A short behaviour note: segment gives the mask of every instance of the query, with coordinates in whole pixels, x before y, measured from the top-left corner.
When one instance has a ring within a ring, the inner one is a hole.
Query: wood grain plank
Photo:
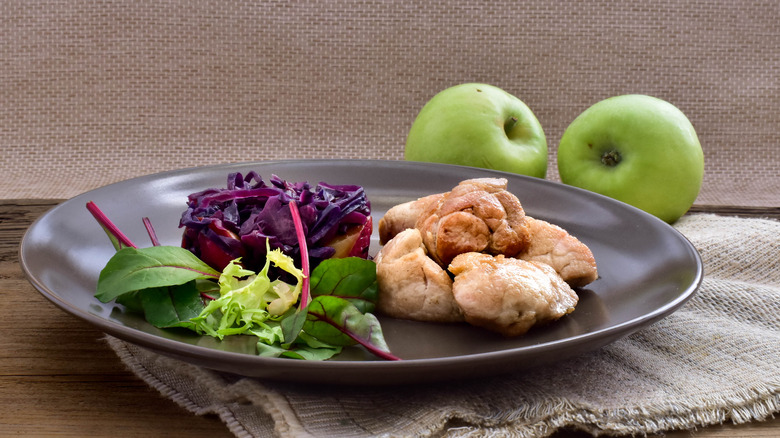
[[[58,201],[0,201],[0,292],[3,298],[4,310],[0,315],[0,392],[0,436],[112,436],[121,437],[174,436],[192,436],[227,437],[232,436],[217,416],[195,416],[162,396],[128,370],[103,340],[104,334],[90,325],[62,311],[39,294],[25,279],[18,262],[18,249],[22,235],[34,219],[56,205]]]

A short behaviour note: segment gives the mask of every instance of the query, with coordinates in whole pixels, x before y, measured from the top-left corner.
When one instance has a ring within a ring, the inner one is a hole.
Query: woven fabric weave
[[[306,158],[357,158],[402,159],[406,134],[417,112],[434,93],[461,82],[483,82],[496,85],[523,99],[542,122],[550,148],[549,179],[557,179],[555,157],[558,142],[565,128],[579,113],[600,99],[627,93],[650,94],[676,104],[694,123],[705,152],[705,180],[699,204],[780,205],[780,129],[780,55],[780,4],[772,1],[633,1],[421,2],[411,1],[242,1],[226,3],[215,1],[43,1],[32,7],[22,0],[0,2],[0,146],[0,195],[4,198],[66,198],[109,183],[161,171],[227,162]]]
[[[780,222],[760,219],[743,219],[701,214],[686,216],[675,225],[701,253],[706,274],[698,293],[677,312],[649,327],[598,350],[550,366],[515,375],[491,376],[470,383],[400,386],[389,388],[338,388],[263,381],[215,372],[157,355],[112,337],[108,342],[127,366],[162,393],[196,414],[216,413],[238,437],[329,437],[434,436],[438,434],[454,437],[498,436],[545,437],[566,426],[595,434],[645,434],[731,422],[738,423],[764,419],[780,410],[780,252],[777,245]]]

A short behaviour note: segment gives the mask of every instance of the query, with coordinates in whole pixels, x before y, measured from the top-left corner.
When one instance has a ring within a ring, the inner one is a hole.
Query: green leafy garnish
[[[328,295],[343,298],[353,304],[363,313],[369,313],[374,311],[378,294],[375,262],[357,257],[349,258],[324,260],[312,274],[310,283],[312,296]]]
[[[334,345],[348,346],[357,344],[361,344],[377,356],[390,360],[398,359],[391,354],[385,342],[379,322],[373,314],[362,312],[348,300],[333,296],[323,295],[315,298],[309,306],[309,317],[304,325],[304,331],[322,341]]]
[[[108,262],[100,274],[96,296],[101,302],[108,302],[126,293],[149,288],[175,286],[199,279],[217,279],[221,274],[203,262],[189,251],[181,247],[165,246],[153,246],[145,248],[123,247]]]
[[[326,360],[341,352],[344,347],[360,345],[382,359],[397,360],[386,345],[379,322],[373,314],[377,298],[376,265],[372,261],[356,257],[324,260],[309,275],[307,257],[303,257],[303,268],[298,270],[292,258],[277,250],[271,250],[266,240],[266,265],[257,273],[242,267],[240,259],[233,260],[219,273],[185,248],[159,245],[148,219],[144,222],[155,247],[138,248],[123,235],[111,235],[119,231],[93,203],[88,203],[89,209],[109,236],[117,251],[100,273],[95,296],[102,302],[116,301],[130,311],[141,312],[149,323],[159,328],[183,328],[220,339],[235,335],[257,336],[257,353],[265,357],[279,357],[310,360]],[[286,280],[268,277],[272,265],[287,274]],[[299,215],[292,201],[290,207],[294,219]],[[305,240],[300,240],[300,247],[305,250]],[[299,240],[304,235],[299,227]]]
[[[156,327],[163,328],[183,327],[192,329],[195,325],[191,319],[198,316],[204,307],[202,299],[194,281],[181,285],[162,288],[151,288],[140,291],[139,296],[142,308],[147,321]]]

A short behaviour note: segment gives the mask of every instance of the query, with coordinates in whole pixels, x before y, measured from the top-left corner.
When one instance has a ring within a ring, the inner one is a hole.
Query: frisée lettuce
[[[256,273],[241,267],[239,259],[230,262],[219,277],[219,298],[210,301],[193,321],[197,332],[207,334],[221,339],[228,335],[242,334],[252,330],[268,329],[266,321],[279,319],[297,302],[301,292],[303,272],[294,266],[291,259],[277,250],[267,252],[266,263],[262,271]],[[291,274],[298,281],[292,285],[278,279],[272,281],[268,276],[268,271],[271,263]],[[220,317],[212,317],[215,313]]]

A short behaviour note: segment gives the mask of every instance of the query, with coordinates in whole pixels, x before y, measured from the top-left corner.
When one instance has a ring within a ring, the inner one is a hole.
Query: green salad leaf
[[[220,274],[189,251],[181,247],[167,246],[153,246],[144,248],[124,247],[114,254],[100,273],[96,296],[101,302],[109,302],[126,293],[143,289],[180,285],[198,279],[214,279],[219,278]]]
[[[359,344],[378,356],[387,359],[397,359],[391,353],[384,339],[380,323],[372,313],[363,313],[353,304],[349,300],[334,296],[322,295],[313,299],[308,309],[308,318],[304,326],[304,332],[326,343],[341,346],[348,346]]]
[[[342,259],[328,259],[323,261],[311,275],[311,295],[315,297],[325,295],[340,297],[346,299],[354,305],[363,313],[369,313],[374,311],[378,295],[378,289],[376,277],[376,264],[372,261],[357,257],[350,257]]]
[[[195,325],[191,318],[198,316],[204,307],[203,301],[194,281],[182,285],[156,288],[150,288],[140,291],[139,296],[144,315],[148,322],[157,327],[162,328],[182,327],[192,329]]]

